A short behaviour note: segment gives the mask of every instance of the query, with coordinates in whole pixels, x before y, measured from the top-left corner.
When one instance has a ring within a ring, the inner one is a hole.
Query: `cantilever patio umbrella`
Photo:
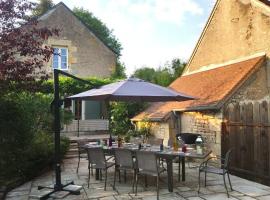
[[[156,102],[175,101],[179,101],[192,100],[197,98],[181,93],[177,92],[171,89],[147,82],[143,80],[135,78],[128,78],[128,79],[106,85],[99,88],[96,88],[74,95],[66,98],[72,99],[91,100],[102,101],[100,100],[111,101],[121,101],[150,102]]]
[[[197,98],[181,93],[177,92],[174,90],[164,87],[151,83],[145,81],[137,78],[128,78],[128,79],[120,81],[106,85],[80,93],[67,98],[73,99],[92,100],[100,101],[98,100],[117,101],[125,101],[146,102],[154,102],[175,101],[179,101],[192,100]]]
[[[150,102],[173,101],[182,101],[196,99],[193,97],[185,94],[179,93],[175,91],[168,88],[163,87],[138,79],[134,78],[130,78],[125,80],[103,86],[99,88],[80,93],[67,98],[73,99],[96,100],[119,101],[134,101],[139,102],[146,101]],[[62,102],[59,97],[59,75],[63,75],[79,81],[88,82],[66,72],[54,68],[54,100],[52,103],[54,106],[54,126],[55,158],[55,177],[56,181],[53,186],[38,186],[38,190],[45,188],[53,189],[48,191],[47,191],[41,196],[38,195],[39,198],[45,199],[49,197],[52,193],[59,191],[68,191],[74,194],[79,194],[80,192],[81,186],[76,186],[73,181],[63,184],[61,182],[61,175],[60,152],[60,112],[59,108]]]

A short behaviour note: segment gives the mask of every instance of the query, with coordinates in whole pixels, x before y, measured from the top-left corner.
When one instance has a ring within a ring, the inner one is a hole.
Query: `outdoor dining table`
[[[166,160],[167,168],[168,188],[168,192],[173,192],[173,163],[174,159],[178,158],[181,162],[182,168],[182,181],[185,181],[185,159],[188,158],[204,159],[210,155],[212,151],[211,150],[203,149],[202,154],[198,154],[193,150],[189,150],[185,153],[181,151],[174,151],[170,148],[165,148],[161,151],[159,147],[159,146],[142,145],[142,147],[140,151],[151,151],[156,153],[157,157]],[[102,147],[104,151],[107,155],[114,155],[114,149],[119,148],[124,148],[128,149],[133,152],[134,152],[139,150],[139,148],[137,144],[130,144],[130,143],[125,145],[125,144],[121,147],[116,146],[118,145],[114,145],[111,147],[98,145],[88,144],[85,145],[84,148],[98,147]],[[96,179],[99,179],[99,170],[96,170]]]

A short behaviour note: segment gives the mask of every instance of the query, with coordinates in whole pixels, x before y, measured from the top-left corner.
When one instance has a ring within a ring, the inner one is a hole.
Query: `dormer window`
[[[53,61],[52,65],[54,69],[67,70],[68,68],[68,49],[66,48],[58,47],[60,48],[56,47],[58,48],[53,48],[54,52],[53,53]]]

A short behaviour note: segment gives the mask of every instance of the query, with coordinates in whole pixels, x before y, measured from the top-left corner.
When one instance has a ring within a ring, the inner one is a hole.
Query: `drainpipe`
[[[173,112],[172,110],[173,114],[177,120],[176,123],[176,124],[177,133],[180,133],[181,129],[180,130],[181,126],[181,121],[179,116],[181,115],[177,114],[177,113],[174,109]]]

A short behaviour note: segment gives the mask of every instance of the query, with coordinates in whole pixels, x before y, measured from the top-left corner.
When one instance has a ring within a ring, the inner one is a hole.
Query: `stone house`
[[[257,0],[217,0],[206,25],[196,45],[182,76],[173,82],[169,87],[187,94],[199,97],[196,101],[155,103],[132,119],[139,127],[143,119],[147,119],[152,122],[152,132],[158,137],[164,138],[165,142],[179,132],[201,133],[205,141],[207,147],[211,148],[216,155],[223,155],[230,148],[234,148],[233,154],[232,169],[237,174],[249,178],[261,179],[269,184],[270,170],[269,164],[270,158],[270,133],[268,128],[270,120],[270,82],[270,64],[269,60],[270,52],[270,2]]]
[[[47,45],[54,47],[54,54],[49,62],[44,66],[48,74],[51,75],[54,68],[62,70],[82,78],[88,77],[109,78],[115,69],[117,57],[118,55],[89,29],[64,3],[60,2],[44,14],[38,18],[38,25],[59,29],[59,36],[55,36],[48,39]],[[76,116],[83,120],[81,123],[81,131],[85,130],[92,131],[108,129],[108,120],[106,118],[105,104],[103,102],[89,101],[76,102],[72,101],[71,107]],[[66,129],[77,131],[77,122],[75,121]]]

